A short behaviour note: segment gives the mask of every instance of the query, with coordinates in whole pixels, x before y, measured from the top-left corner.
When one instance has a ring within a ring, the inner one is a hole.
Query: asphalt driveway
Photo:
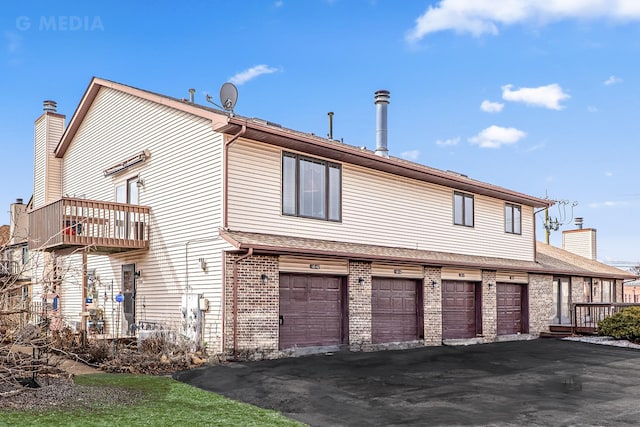
[[[176,374],[175,378],[191,385],[265,408],[278,410],[284,415],[315,426],[420,425],[640,425],[640,350],[548,339],[533,340],[458,347],[432,347],[409,350],[366,353],[340,353],[208,367]]]

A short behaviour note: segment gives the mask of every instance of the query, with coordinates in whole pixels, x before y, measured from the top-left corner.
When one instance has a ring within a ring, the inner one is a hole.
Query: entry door
[[[135,213],[131,213],[129,218],[123,211],[116,211],[116,238],[135,239],[143,238],[140,234],[139,226],[134,217]],[[138,183],[141,179],[137,176],[115,186],[115,201],[119,203],[123,203],[135,205],[139,205],[139,194]]]
[[[570,310],[570,282],[569,278],[563,278],[554,278],[553,283],[553,301],[554,313],[553,324],[560,325],[566,324],[571,325]]]
[[[123,326],[126,326],[126,333],[131,333],[133,332],[132,328],[136,321],[135,316],[135,300],[136,294],[135,271],[135,264],[129,264],[125,265],[122,265],[122,286],[121,291],[125,301],[122,302],[122,306],[124,318]]]
[[[328,346],[342,344],[345,329],[343,311],[344,292],[343,279],[338,277],[315,275],[280,274],[280,286],[279,317],[280,321],[279,334],[279,349],[297,347]]]

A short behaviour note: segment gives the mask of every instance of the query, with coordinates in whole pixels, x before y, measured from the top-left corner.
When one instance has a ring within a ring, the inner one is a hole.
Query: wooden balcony
[[[0,263],[0,278],[13,278],[21,273],[19,264],[15,261],[3,260]]]
[[[64,198],[29,212],[29,222],[31,237],[29,244],[30,249],[35,250],[71,252],[76,249],[90,247],[91,252],[105,254],[144,249],[148,249],[149,243],[149,232],[150,208],[145,206],[72,198]]]

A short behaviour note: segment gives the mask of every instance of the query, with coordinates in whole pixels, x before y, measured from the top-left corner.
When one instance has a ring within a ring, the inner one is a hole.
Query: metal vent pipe
[[[43,101],[43,111],[45,112],[49,112],[56,113],[57,111],[57,105],[56,101],[50,100],[47,100]]]
[[[377,90],[374,95],[376,108],[376,147],[375,154],[382,157],[388,158],[387,137],[387,107],[389,103],[390,93],[388,90]]]

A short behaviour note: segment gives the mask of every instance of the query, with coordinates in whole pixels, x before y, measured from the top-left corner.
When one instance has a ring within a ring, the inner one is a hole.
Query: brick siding
[[[495,340],[497,333],[497,297],[496,272],[483,270],[481,287],[482,291],[482,334],[485,340],[490,341]]]
[[[553,315],[554,311],[552,290],[553,290],[553,275],[529,274],[529,330],[530,334],[537,335],[544,331],[549,331],[549,326],[553,319]]]
[[[263,358],[273,357],[278,351],[279,335],[279,265],[277,256],[254,255],[241,261],[237,264],[238,268],[238,307],[237,311],[238,337],[238,352],[241,358]],[[233,296],[233,274],[234,262],[240,255],[227,253],[225,259],[225,311],[224,350],[226,354],[232,354],[234,349],[233,316],[234,301]],[[262,282],[261,275],[266,274],[269,278],[266,285]]]
[[[441,267],[424,267],[424,274],[423,298],[424,302],[424,342],[426,346],[442,345],[442,292]]]
[[[348,292],[348,315],[349,319],[348,336],[348,342],[351,350],[367,350],[371,348],[372,338],[372,315],[371,306],[372,290],[371,263],[367,262],[349,261],[349,272],[347,288]],[[359,283],[361,277],[365,282]]]

